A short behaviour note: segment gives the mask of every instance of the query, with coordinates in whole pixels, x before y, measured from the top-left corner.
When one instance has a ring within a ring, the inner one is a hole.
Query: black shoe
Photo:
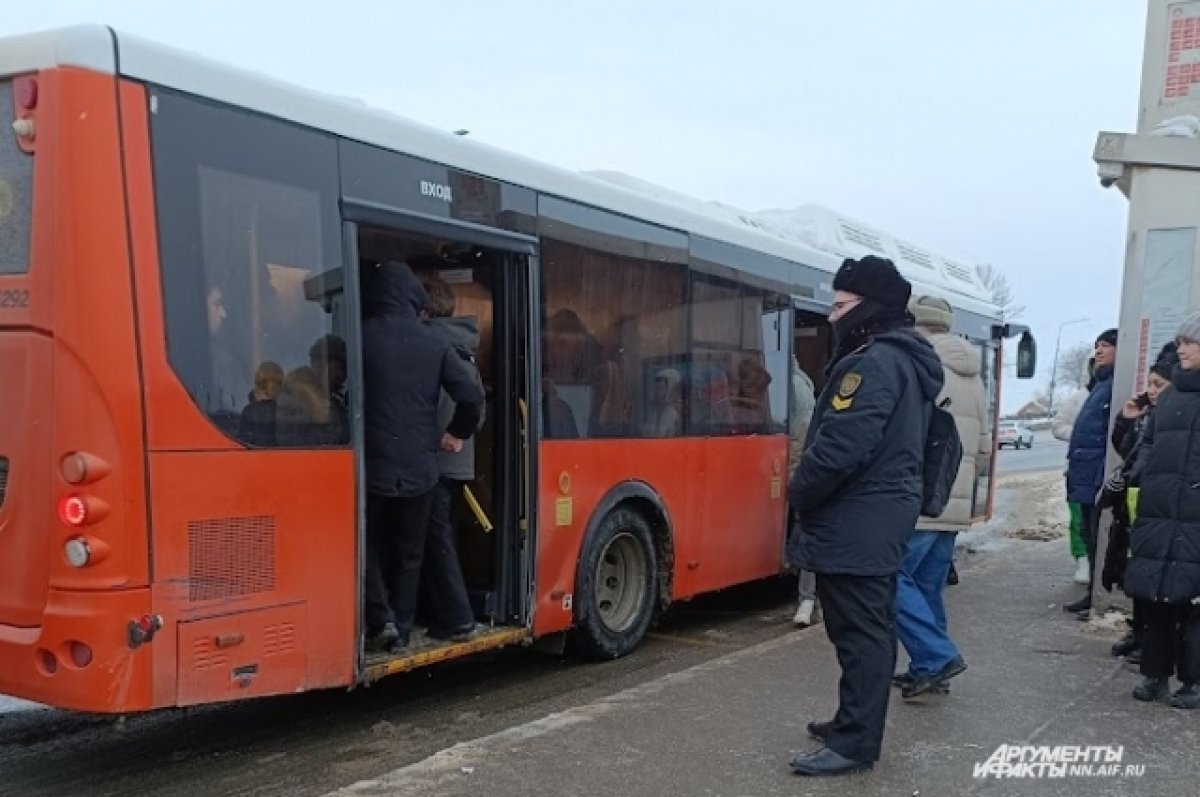
[[[1180,689],[1175,692],[1170,701],[1170,705],[1175,708],[1184,709],[1195,709],[1200,708],[1200,689],[1195,682],[1190,683],[1184,682]]]
[[[810,737],[816,740],[824,742],[832,730],[833,724],[832,720],[827,722],[809,722],[806,727],[808,733]]]
[[[389,622],[381,629],[374,632],[368,631],[364,645],[367,652],[392,652],[398,647],[406,646],[407,640],[404,645],[398,644],[400,640],[400,635],[395,625]]]
[[[1074,602],[1063,605],[1064,612],[1073,613],[1077,614],[1086,611],[1090,611],[1091,607],[1091,593]]]
[[[1130,652],[1126,657],[1126,661],[1130,664],[1137,665],[1141,663],[1142,657],[1142,650],[1140,646],[1139,647]]]
[[[858,762],[844,757],[826,747],[824,747],[812,753],[797,755],[791,760],[790,765],[794,774],[808,776],[834,776],[851,774],[868,771],[873,767],[873,763]]]
[[[1116,643],[1111,648],[1111,654],[1115,657],[1125,657],[1140,647],[1140,643],[1132,633],[1126,635],[1123,639]]]
[[[449,641],[457,643],[463,643],[468,642],[476,638],[480,631],[480,627],[476,623],[472,623],[455,629],[441,629],[429,628],[426,635],[430,638],[441,641]]]
[[[939,683],[947,682],[967,669],[967,665],[961,656],[957,656],[938,672],[931,675],[916,678],[907,686],[902,689],[902,698],[909,699],[930,692],[934,691]]]
[[[946,584],[950,586],[959,585],[959,576],[953,562],[950,566],[947,577]]]
[[[905,672],[893,676],[892,683],[892,687],[903,689],[910,686],[914,681],[913,677],[909,672]],[[938,681],[930,691],[937,694],[949,694],[950,686],[948,682],[944,681]]]
[[[1135,687],[1132,693],[1134,699],[1145,702],[1156,702],[1166,697],[1169,691],[1169,678],[1148,678],[1144,679],[1142,683]]]

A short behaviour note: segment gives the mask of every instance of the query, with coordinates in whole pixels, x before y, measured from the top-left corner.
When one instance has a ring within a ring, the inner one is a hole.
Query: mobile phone
[[[1143,392],[1135,398],[1135,402],[1138,407],[1142,409],[1150,406],[1150,400],[1147,393]]]

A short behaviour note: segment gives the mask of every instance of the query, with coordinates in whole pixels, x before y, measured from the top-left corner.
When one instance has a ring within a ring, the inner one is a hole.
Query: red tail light
[[[59,505],[59,517],[63,524],[72,527],[80,527],[86,524],[88,520],[88,505],[83,497],[76,495],[69,495],[62,498]]]
[[[90,647],[84,643],[72,641],[69,646],[71,659],[75,666],[79,668],[86,668],[92,661],[93,657],[93,653]]]
[[[36,78],[32,77],[21,77],[14,80],[14,97],[17,105],[24,111],[31,111],[36,108],[38,100],[38,84]]]

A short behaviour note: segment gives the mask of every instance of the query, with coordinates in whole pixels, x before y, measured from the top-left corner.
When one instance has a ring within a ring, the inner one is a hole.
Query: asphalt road
[[[998,453],[997,469],[1000,474],[1011,474],[1032,472],[1046,470],[1064,470],[1066,461],[1067,445],[1054,439],[1048,431],[1039,431],[1034,433],[1033,448],[1016,450],[1009,448],[1002,449]]]

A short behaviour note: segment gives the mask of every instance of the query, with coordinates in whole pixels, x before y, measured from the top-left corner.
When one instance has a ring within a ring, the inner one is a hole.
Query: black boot
[[[1140,647],[1140,642],[1131,631],[1123,639],[1116,643],[1111,648],[1111,654],[1115,657],[1125,657]]]
[[[1166,697],[1169,691],[1169,678],[1152,678],[1148,677],[1132,691],[1134,699],[1145,702],[1155,702]]]
[[[1092,604],[1090,591],[1086,596],[1077,601],[1063,605],[1063,611],[1070,613],[1079,613],[1090,610]]]
[[[946,584],[950,586],[959,585],[959,576],[953,563],[951,563],[948,573]]]
[[[1195,709],[1200,708],[1200,689],[1195,682],[1184,682],[1180,689],[1175,692],[1170,701],[1170,705],[1175,708],[1186,709]]]

